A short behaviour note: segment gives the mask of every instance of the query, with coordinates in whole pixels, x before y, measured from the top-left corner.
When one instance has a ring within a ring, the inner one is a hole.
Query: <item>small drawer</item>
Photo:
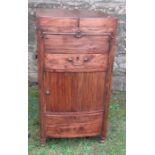
[[[48,51],[52,53],[66,53],[66,50],[68,50],[68,53],[76,53],[78,50],[78,53],[82,53],[83,51],[91,53],[106,53],[109,51],[110,45],[110,36],[88,34],[80,32],[76,32],[78,33],[70,33],[61,35],[56,33],[55,35],[47,34],[44,35],[44,45],[45,51]]]
[[[61,72],[67,71],[70,72],[81,72],[98,71],[105,71],[107,70],[108,62],[108,55],[106,54],[45,54],[45,69],[47,70]]]

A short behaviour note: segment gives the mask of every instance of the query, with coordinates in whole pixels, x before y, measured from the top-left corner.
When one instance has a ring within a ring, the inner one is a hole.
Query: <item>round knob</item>
[[[88,57],[84,57],[83,61],[84,59],[84,63],[85,62],[89,60]]]
[[[51,95],[50,94],[49,90],[46,90],[45,94],[47,95]]]

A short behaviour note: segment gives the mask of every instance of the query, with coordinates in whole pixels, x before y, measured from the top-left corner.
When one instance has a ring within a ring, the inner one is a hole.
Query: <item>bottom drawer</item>
[[[70,137],[77,137],[92,136],[99,135],[101,130],[102,119],[103,113],[101,112],[94,113],[78,112],[78,115],[75,111],[75,113],[69,114],[70,113],[66,114],[57,115],[59,114],[53,115],[47,115],[46,118],[46,136],[49,137],[61,138]]]
[[[47,127],[46,136],[51,137],[59,138],[76,137],[91,136],[98,135],[100,132],[100,128],[99,124],[84,124],[80,123],[82,124],[72,125],[65,125],[53,126],[49,126]]]

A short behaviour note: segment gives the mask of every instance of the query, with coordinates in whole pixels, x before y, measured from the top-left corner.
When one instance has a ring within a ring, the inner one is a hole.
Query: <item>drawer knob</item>
[[[50,91],[48,90],[46,90],[45,95],[50,95]]]
[[[84,57],[83,61],[85,62],[89,61],[89,58],[88,57]]]

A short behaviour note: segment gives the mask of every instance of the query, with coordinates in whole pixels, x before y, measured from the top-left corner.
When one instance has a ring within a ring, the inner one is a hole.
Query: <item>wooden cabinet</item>
[[[114,49],[117,20],[114,18],[104,14],[88,11],[79,11],[77,10],[71,11],[60,9],[38,9],[36,17],[38,55],[39,81],[40,103],[40,141],[43,145],[47,137],[61,138],[70,137],[100,136],[101,141],[104,141],[106,137],[108,120],[108,113],[111,87],[112,69],[114,57]]]

